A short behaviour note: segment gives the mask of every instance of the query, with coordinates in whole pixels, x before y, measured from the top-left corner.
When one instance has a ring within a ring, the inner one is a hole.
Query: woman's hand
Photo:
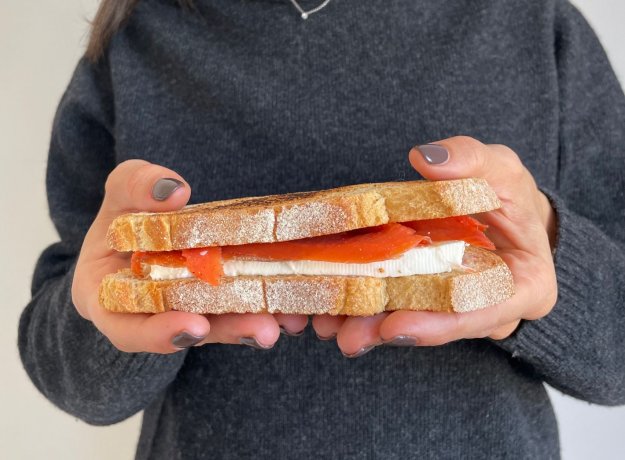
[[[557,285],[551,250],[555,237],[555,214],[546,196],[538,190],[533,177],[513,151],[502,145],[485,145],[472,138],[456,137],[436,143],[412,149],[409,156],[412,166],[427,179],[436,180],[476,177],[485,178],[503,203],[500,209],[480,215],[480,220],[489,226],[487,233],[498,248],[497,252],[511,269],[515,282],[516,294],[505,302],[478,311],[466,313],[443,313],[400,311],[363,318],[332,317],[325,315],[313,318],[313,325],[320,338],[330,338],[336,335],[338,344],[344,354],[351,357],[359,356],[382,343],[401,346],[420,345],[424,346],[439,345],[465,338],[484,338],[503,339],[513,333],[522,319],[531,320],[541,318],[550,312],[557,300]]]
[[[134,314],[112,313],[102,308],[98,301],[98,288],[103,276],[129,266],[129,254],[119,253],[108,248],[106,240],[107,229],[114,218],[121,214],[136,211],[168,211],[180,209],[188,202],[191,192],[190,188],[178,174],[171,170],[140,160],[129,160],[117,166],[107,179],[104,198],[100,211],[85,237],[74,275],[72,290],[73,302],[81,316],[89,320],[121,351],[136,352],[172,353],[194,345],[217,342],[248,345],[260,348],[270,348],[278,339],[281,327],[285,330],[295,333],[305,329],[307,318],[303,316],[271,315],[267,314],[227,315],[212,316],[173,311],[157,314]]]

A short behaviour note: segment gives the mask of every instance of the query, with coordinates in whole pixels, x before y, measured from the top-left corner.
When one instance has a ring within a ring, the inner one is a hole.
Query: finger
[[[399,339],[405,341],[410,338],[413,344],[419,346],[438,346],[461,339],[482,338],[487,336],[501,323],[502,313],[505,309],[514,310],[513,306],[508,303],[503,303],[473,312],[459,313],[415,311],[396,311],[381,325],[380,330],[381,337],[384,342],[393,342]]]
[[[308,317],[305,315],[277,314],[274,314],[274,317],[278,323],[282,332],[287,335],[294,336],[301,335],[304,331],[308,323]]]
[[[517,154],[507,147],[500,145],[486,145],[470,137],[454,137],[439,142],[415,147],[409,152],[409,159],[413,167],[428,179],[438,180],[474,177],[485,178],[502,202],[502,207],[496,211],[484,215],[483,219],[487,225],[493,226],[500,234],[494,236],[503,247],[515,247],[534,251],[537,245],[543,247],[545,229],[543,224],[541,195],[532,176],[522,163]]]
[[[499,251],[500,256],[512,271],[516,293],[513,297],[504,302],[478,311],[463,313],[407,312],[394,312],[381,326],[381,337],[386,342],[399,338],[411,338],[418,345],[439,345],[463,338],[474,338],[513,333],[514,329],[510,330],[512,324],[518,323],[519,319],[537,319],[547,314],[553,307],[557,298],[557,286],[552,260],[544,260],[520,250],[513,251]]]
[[[508,211],[509,205],[504,204],[502,208],[489,212],[479,214],[479,220],[488,227],[485,233],[498,249],[522,249],[532,253],[537,253],[544,249],[547,238],[545,232],[537,218],[529,218],[524,222],[519,220],[515,221],[511,220],[510,215]]]
[[[345,320],[338,333],[337,338],[337,343],[343,354],[348,357],[355,357],[360,356],[376,346],[382,344],[379,328],[382,323],[388,315],[386,312],[368,317],[349,317]]]
[[[136,211],[162,212],[181,209],[190,199],[191,190],[189,186],[180,175],[170,169],[141,160],[128,160],[118,165],[110,174],[105,185],[105,196],[97,216],[85,239],[83,250],[89,252],[84,256],[96,258],[111,255],[112,251],[108,248],[106,236],[109,226],[114,218],[124,213]]]
[[[207,319],[203,316],[184,312],[171,311],[154,315],[147,314],[113,313],[99,307],[91,309],[90,316],[94,324],[111,342],[118,349],[125,352],[145,352],[166,354],[176,352],[200,342],[208,335],[211,328]]]
[[[522,319],[537,319],[547,314],[555,304],[557,293],[555,279],[550,274],[550,269],[536,262],[536,258],[522,258],[523,251],[518,251],[517,255],[506,253],[501,254],[505,261],[510,267],[514,275],[516,294],[504,302],[477,311],[461,313],[399,311],[392,313],[380,327],[380,337],[385,342],[393,341],[398,338],[411,338],[416,345],[427,346],[439,345],[465,338],[478,338],[505,333],[511,324]]]
[[[178,209],[185,205],[190,196],[191,190],[189,186],[179,174],[172,170],[159,165],[152,164],[143,160],[128,160],[118,165],[111,173],[107,179],[105,186],[105,195],[101,210],[103,214],[117,215],[128,212],[135,211],[163,212]]]
[[[505,324],[520,318],[530,320],[538,319],[549,313],[557,301],[558,293],[558,288],[553,258],[549,256],[542,257],[538,255],[532,255],[520,250],[496,251],[512,272],[516,294],[511,300],[515,300],[518,305],[519,311],[504,310],[504,315],[499,324]]]
[[[380,325],[380,336],[382,341],[386,343],[409,343],[418,346],[433,346],[442,345],[461,338],[467,338],[468,331],[461,327],[461,316],[469,314],[417,311],[396,311],[389,315],[387,319]]]
[[[443,180],[473,177],[485,178],[491,186],[496,189],[503,187],[507,188],[511,186],[517,187],[519,180],[526,180],[531,177],[515,152],[507,147],[499,145],[486,145],[475,139],[464,136],[457,136],[430,144],[414,147],[409,154],[410,163],[423,177],[433,180]]]
[[[129,254],[120,253],[116,253],[109,257],[96,259],[79,259],[77,267],[75,271],[71,289],[72,302],[81,316],[86,319],[91,319],[91,310],[99,308],[99,284],[106,274],[115,272],[121,269],[129,267]]]
[[[140,210],[145,211],[167,211],[181,208],[187,203],[191,192],[190,188],[178,174],[169,169],[140,160],[129,160],[119,164],[110,174],[105,185],[105,196],[99,212],[85,237],[79,257],[72,286],[72,299],[80,314],[90,320],[90,308],[97,303],[97,287],[104,275],[128,266],[129,254],[119,253],[109,248],[106,235],[113,219],[124,212]]]
[[[325,314],[323,315],[317,315],[313,316],[312,323],[314,329],[317,336],[320,340],[331,340],[335,338],[346,318],[345,316],[341,315],[337,316]]]
[[[493,211],[480,214],[479,220],[487,226],[486,234],[493,242],[498,249],[522,249],[533,254],[550,253],[549,239],[546,229],[543,225],[539,215],[535,212],[528,210],[520,212],[518,204],[508,203],[503,203],[502,208]]]
[[[265,313],[260,313],[256,314],[238,314],[206,315],[211,325],[210,332],[202,344],[209,343],[220,343],[249,345],[258,348],[267,349],[272,347],[278,339],[280,335],[280,331],[278,323],[272,314]]]

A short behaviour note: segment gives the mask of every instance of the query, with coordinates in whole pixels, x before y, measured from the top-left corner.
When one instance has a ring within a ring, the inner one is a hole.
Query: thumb
[[[485,179],[501,201],[502,207],[494,212],[484,215],[482,220],[493,229],[499,231],[496,243],[499,247],[511,247],[525,250],[531,253],[548,242],[545,229],[554,225],[550,206],[547,200],[538,189],[535,180],[516,153],[505,145],[486,145],[470,137],[453,137],[435,143],[414,147],[409,154],[409,159],[413,167],[427,179],[438,180],[469,178],[481,178]],[[498,233],[491,233],[491,237],[495,237]]]
[[[129,212],[160,212],[176,210],[184,206],[189,200],[191,191],[189,186],[180,175],[170,169],[141,160],[127,160],[116,167],[109,176],[105,185],[105,196],[98,217],[114,218],[121,214]]]
[[[189,200],[191,193],[190,187],[179,174],[167,168],[141,160],[127,160],[116,167],[108,176],[105,186],[105,195],[100,209],[85,239],[83,249],[88,248],[92,250],[92,256],[101,257],[112,254],[106,243],[106,235],[111,222],[119,215],[130,212],[163,212],[177,210],[183,207]]]
[[[483,178],[497,191],[503,188],[509,188],[510,184],[514,184],[516,179],[525,179],[526,171],[515,152],[505,146],[497,145],[486,145],[470,137],[458,136],[434,143],[414,147],[409,154],[409,159],[412,166],[426,179],[435,180],[457,179],[474,177]]]

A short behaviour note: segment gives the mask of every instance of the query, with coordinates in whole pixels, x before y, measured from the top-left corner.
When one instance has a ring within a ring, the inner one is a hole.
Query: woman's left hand
[[[512,334],[522,320],[534,320],[545,316],[552,310],[557,298],[557,287],[552,252],[555,236],[555,214],[547,198],[537,187],[531,174],[512,150],[502,145],[485,145],[474,139],[466,137],[455,137],[443,141],[414,148],[409,153],[410,164],[424,177],[431,180],[438,180],[477,177],[485,178],[503,203],[500,209],[479,215],[480,220],[489,226],[487,233],[497,247],[497,252],[511,269],[515,284],[516,295],[502,303],[481,310],[465,313],[449,313],[406,311],[388,312],[369,317],[336,317],[321,315],[313,318],[313,326],[320,339],[336,337],[339,348],[348,357],[360,356],[380,344],[403,346],[434,346],[465,338],[484,338],[503,339]]]

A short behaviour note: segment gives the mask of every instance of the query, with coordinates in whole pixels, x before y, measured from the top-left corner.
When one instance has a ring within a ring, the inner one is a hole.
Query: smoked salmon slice
[[[133,252],[131,260],[131,269],[134,274],[138,276],[143,276],[142,264],[157,265],[169,267],[180,268],[186,266],[186,260],[180,251],[166,251],[162,252]]]
[[[131,260],[131,270],[138,276],[143,276],[143,264],[159,265],[169,267],[186,267],[196,277],[214,285],[219,284],[219,279],[223,274],[223,260],[238,259],[273,261],[296,260],[308,260],[347,263],[366,263],[397,258],[408,250],[420,245],[426,245],[435,242],[462,240],[470,244],[488,249],[495,249],[494,245],[483,232],[487,227],[469,216],[460,216],[447,218],[388,224],[336,234],[283,242],[246,244],[234,246],[197,248],[179,251],[157,252],[135,252]]]
[[[307,260],[349,263],[365,263],[395,258],[429,238],[419,235],[416,231],[401,224],[393,223],[375,227],[338,234],[274,243],[262,243],[233,246],[227,246],[223,248],[223,256],[225,260],[232,259],[273,260]]]
[[[219,278],[223,275],[222,252],[222,247],[208,247],[201,248],[182,250],[182,255],[186,260],[186,265],[189,270],[195,277],[207,282],[212,285],[219,285]]]
[[[458,216],[444,218],[406,222],[402,224],[411,228],[420,234],[427,236],[434,242],[461,240],[472,245],[491,250],[495,250],[495,246],[490,239],[483,233],[488,227],[477,220],[469,216]]]

